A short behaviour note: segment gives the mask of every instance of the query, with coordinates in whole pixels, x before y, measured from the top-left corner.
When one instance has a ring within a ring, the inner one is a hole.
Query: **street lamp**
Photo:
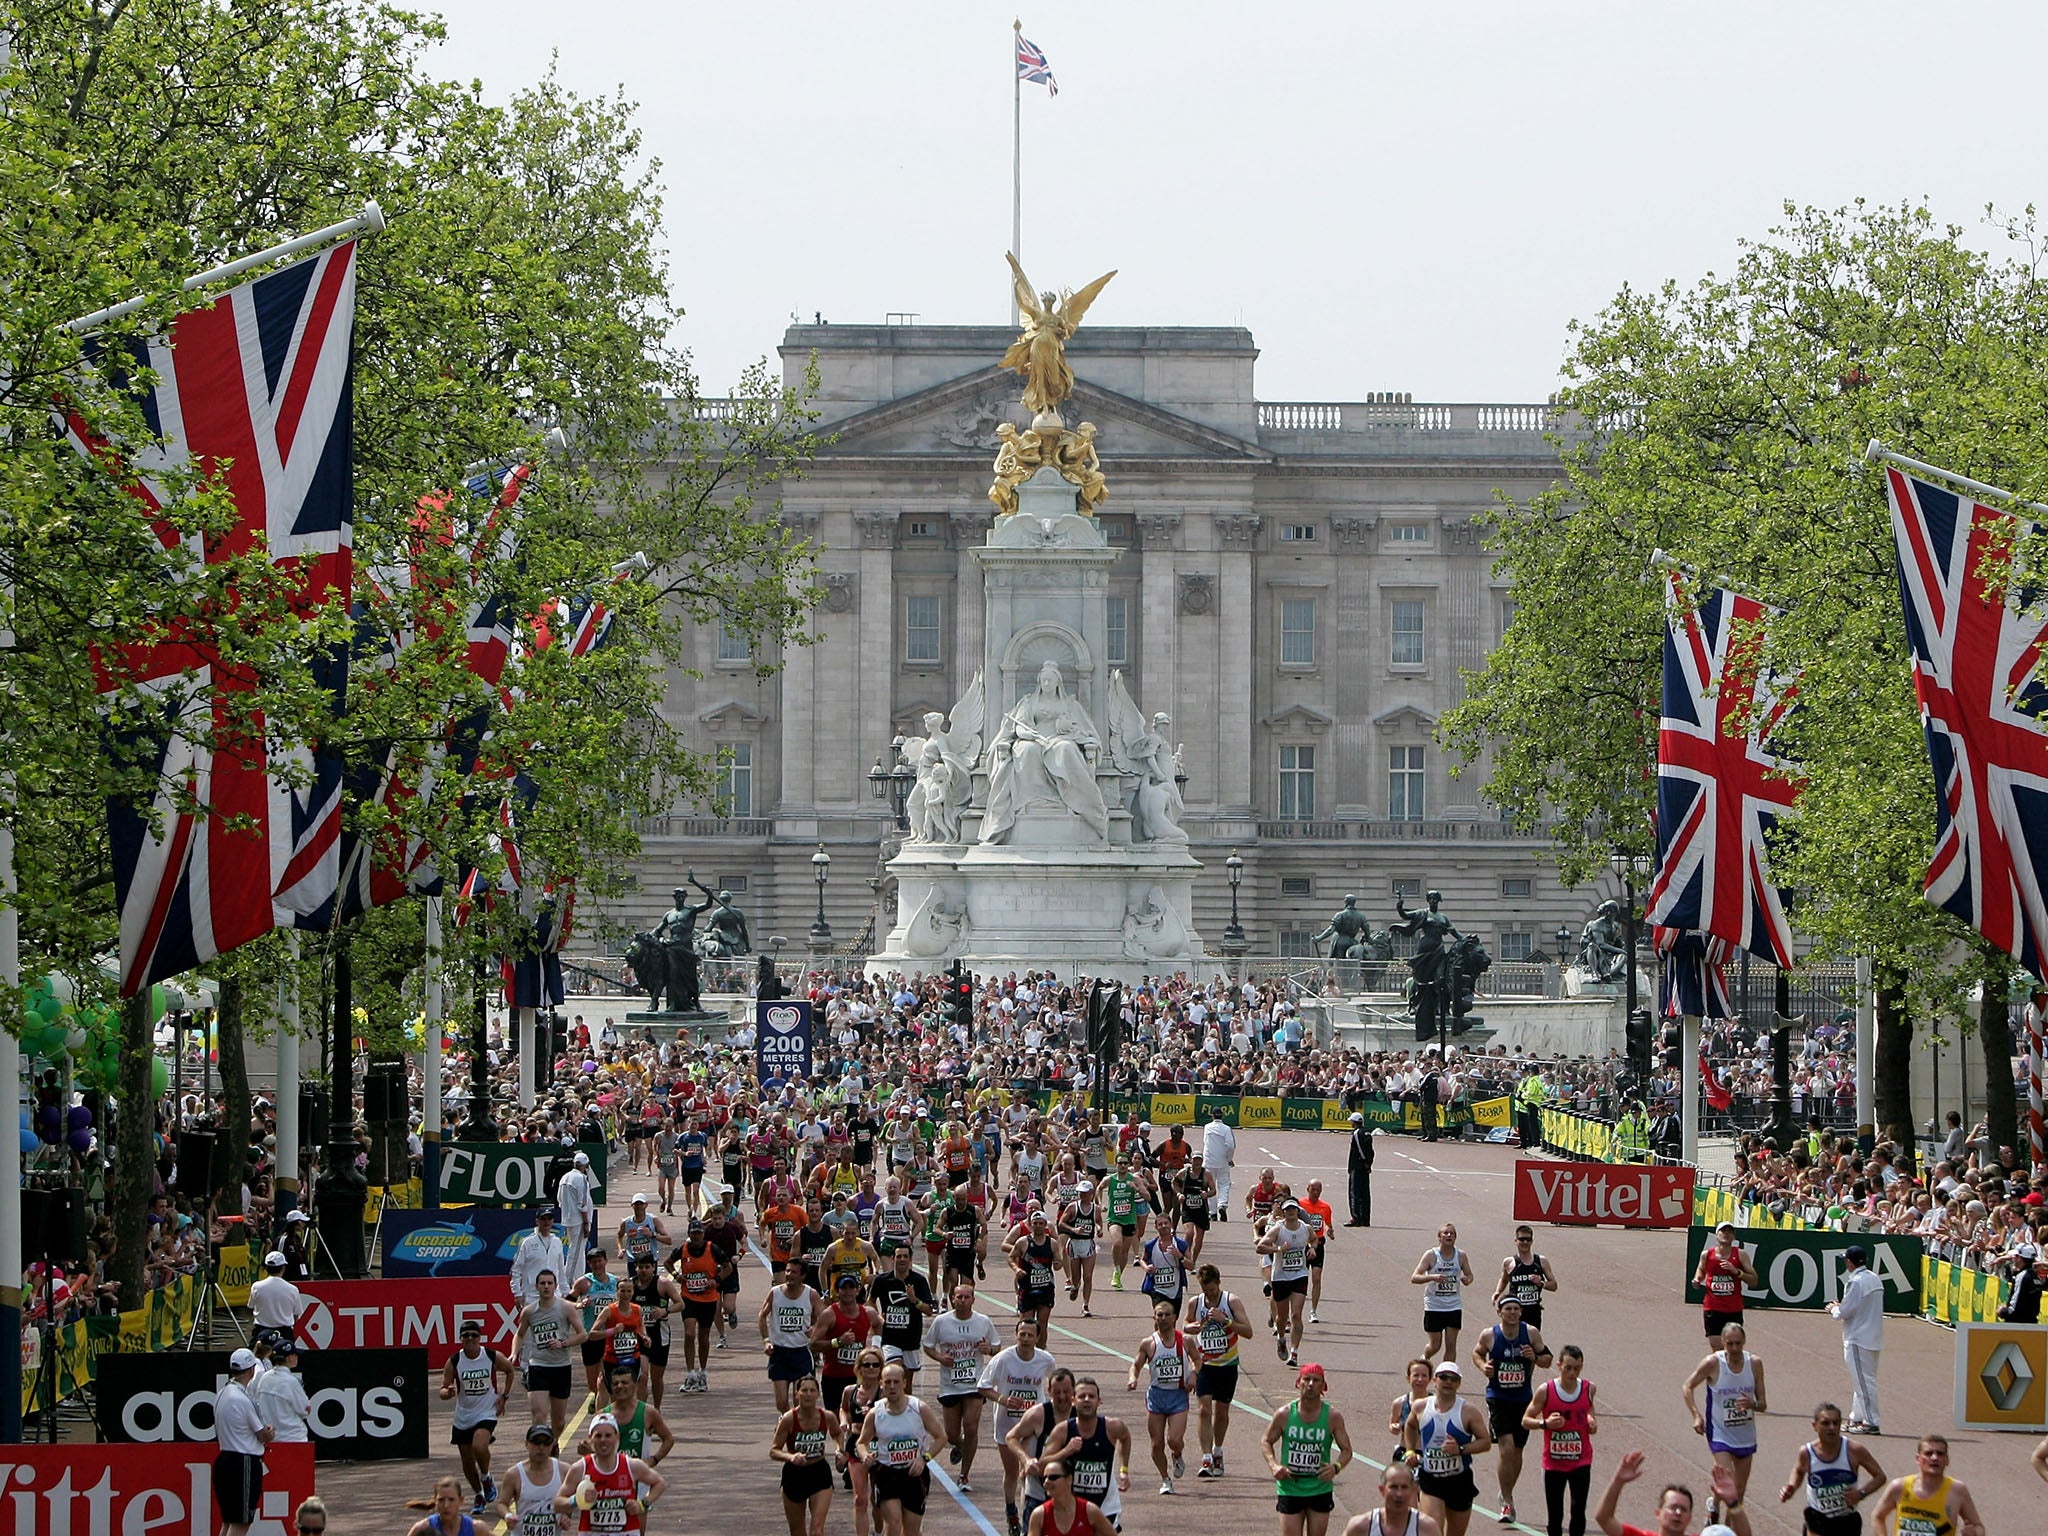
[[[887,797],[892,800],[897,832],[909,831],[906,812],[907,796],[916,778],[915,772],[902,759],[905,737],[898,735],[892,741],[893,766],[887,766],[879,755],[867,776],[874,798],[881,799]]]
[[[1637,925],[1636,888],[1638,879],[1647,879],[1651,865],[1647,856],[1629,854],[1617,849],[1610,854],[1610,866],[1623,883],[1625,892],[1624,918],[1626,937],[1625,960],[1625,1039],[1635,1034],[1638,1002],[1637,983]],[[1646,1088],[1653,1064],[1647,1028],[1643,1032],[1644,1043],[1636,1062],[1639,1081]]]
[[[1225,865],[1231,897],[1231,916],[1223,938],[1226,943],[1242,944],[1246,942],[1246,935],[1240,923],[1238,901],[1244,862],[1234,848],[1225,861]]]
[[[831,859],[821,842],[810,861],[817,890],[816,915],[810,929],[810,937],[814,944],[819,941],[830,941],[832,933],[824,911],[824,894],[829,875]]]
[[[1571,931],[1568,926],[1560,925],[1555,932],[1555,950],[1557,963],[1561,968],[1568,963],[1568,948],[1571,938]]]

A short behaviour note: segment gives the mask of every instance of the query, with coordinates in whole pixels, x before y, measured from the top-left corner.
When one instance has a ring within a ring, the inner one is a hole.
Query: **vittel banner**
[[[201,1444],[135,1445],[69,1444],[53,1446],[0,1445],[0,1527],[22,1536],[216,1536],[220,1528],[212,1488],[214,1446]],[[265,1486],[257,1521],[250,1526],[250,1536],[291,1536],[293,1510],[315,1491],[313,1447],[309,1444],[272,1445],[265,1454]]]

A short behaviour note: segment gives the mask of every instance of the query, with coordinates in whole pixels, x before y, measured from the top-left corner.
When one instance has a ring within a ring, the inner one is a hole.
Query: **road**
[[[1328,1268],[1320,1323],[1309,1326],[1301,1358],[1323,1362],[1361,1460],[1338,1480],[1339,1517],[1371,1507],[1375,1464],[1387,1456],[1386,1414],[1405,1362],[1422,1348],[1419,1292],[1406,1278],[1442,1220],[1456,1223],[1480,1281],[1467,1305],[1466,1361],[1501,1259],[1511,1249],[1512,1150],[1473,1144],[1381,1138],[1372,1229],[1338,1229]],[[1622,1504],[1624,1518],[1647,1525],[1659,1484],[1683,1480],[1705,1493],[1707,1458],[1679,1400],[1679,1384],[1706,1352],[1697,1310],[1682,1302],[1683,1233],[1542,1227],[1536,1246],[1556,1267],[1563,1289],[1546,1304],[1545,1339],[1582,1346],[1600,1406],[1593,1497],[1623,1452],[1642,1449],[1649,1458],[1641,1490]],[[1050,1348],[1062,1364],[1102,1379],[1111,1413],[1133,1415],[1135,1465],[1122,1528],[1133,1536],[1245,1536],[1279,1529],[1256,1443],[1266,1418],[1291,1398],[1293,1377],[1264,1333],[1246,1342],[1227,1478],[1209,1483],[1193,1479],[1194,1425],[1189,1424],[1190,1471],[1173,1497],[1159,1497],[1146,1443],[1141,1398],[1122,1391],[1127,1359],[1149,1326],[1142,1295],[1110,1292],[1105,1259],[1090,1320],[1061,1294]],[[713,1356],[709,1394],[666,1399],[681,1445],[666,1467],[673,1492],[654,1514],[653,1532],[778,1533],[785,1528],[768,1446],[774,1406],[759,1354],[739,1340]],[[2028,1468],[2032,1437],[1949,1429],[1954,1335],[1925,1321],[1892,1319],[1880,1379],[1889,1434],[1869,1445],[1890,1474],[1912,1471],[1912,1435],[1931,1429],[1950,1435],[1954,1473],[1972,1486],[1991,1535],[2037,1530],[2044,1487]],[[1757,1536],[1793,1536],[1800,1506],[1776,1502],[1817,1400],[1849,1401],[1837,1324],[1821,1313],[1751,1311],[1751,1345],[1766,1361],[1771,1412],[1763,1417],[1750,1511]],[[334,1536],[404,1531],[403,1499],[426,1494],[438,1472],[455,1469],[442,1405],[436,1405],[433,1464],[322,1466],[319,1487],[334,1511]],[[1240,1133],[1236,1199],[1268,1164],[1299,1191],[1311,1176],[1327,1180],[1329,1201],[1343,1215],[1342,1136],[1305,1132]],[[984,1447],[970,1498],[935,1483],[925,1529],[937,1536],[1002,1533],[1000,1462]],[[1222,1267],[1226,1288],[1248,1297],[1255,1324],[1264,1315],[1248,1228],[1240,1217],[1213,1229],[1204,1257]],[[1516,1500],[1524,1531],[1543,1531],[1542,1479],[1532,1444]],[[1498,1530],[1494,1470],[1482,1457],[1473,1533]],[[745,1279],[741,1311],[747,1332],[767,1278],[758,1263]],[[1007,1287],[989,1286],[983,1308],[1008,1332]],[[852,1531],[852,1497],[841,1490],[832,1506],[829,1531]],[[517,1431],[508,1418],[500,1457],[517,1458]]]

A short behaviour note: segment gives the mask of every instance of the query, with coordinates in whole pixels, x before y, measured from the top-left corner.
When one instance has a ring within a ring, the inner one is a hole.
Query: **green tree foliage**
[[[1906,978],[1926,1006],[1953,1009],[1982,972],[1981,945],[1919,895],[1934,828],[1932,792],[1904,636],[1883,475],[1862,457],[1870,439],[2040,500],[2048,482],[2040,425],[2048,396],[2048,305],[2035,276],[2028,225],[2010,229],[2025,257],[1989,260],[1919,207],[1827,211],[1790,208],[1767,239],[1743,244],[1732,275],[1620,294],[1593,322],[1575,328],[1560,407],[1578,429],[1559,435],[1563,480],[1527,505],[1503,507],[1491,521],[1499,572],[1515,583],[1516,621],[1442,728],[1448,745],[1491,770],[1486,792],[1522,824],[1560,816],[1567,878],[1584,878],[1613,846],[1651,850],[1664,597],[1651,552],[1662,548],[1708,582],[1727,585],[1785,609],[1755,641],[1769,665],[1798,670],[1800,707],[1785,741],[1808,771],[1803,813],[1777,857],[1778,876],[1797,891],[1795,923],[1824,955],[1872,954],[1880,974]]]

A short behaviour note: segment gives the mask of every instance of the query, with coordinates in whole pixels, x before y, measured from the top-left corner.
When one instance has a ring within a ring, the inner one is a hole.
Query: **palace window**
[[[1395,899],[1407,901],[1420,900],[1424,891],[1420,877],[1394,877],[1391,881],[1391,894]]]
[[[1288,524],[1281,527],[1281,539],[1285,542],[1315,542],[1317,535],[1317,529],[1315,524]]]
[[[1498,935],[1498,959],[1505,961],[1527,961],[1534,950],[1534,935],[1529,929],[1504,929]]]
[[[1318,954],[1312,938],[1314,930],[1306,928],[1282,929],[1278,935],[1279,953],[1282,958],[1313,958]]]
[[[1313,746],[1297,745],[1284,745],[1279,748],[1278,818],[1284,820],[1308,820],[1314,817],[1314,786],[1315,770]]]
[[[744,662],[751,659],[751,646],[749,636],[743,631],[734,627],[730,622],[722,619],[719,625],[719,634],[717,658],[720,662]]]
[[[1500,893],[1503,899],[1518,899],[1531,897],[1532,891],[1532,880],[1528,877],[1504,877],[1500,883]]]
[[[1426,524],[1398,523],[1390,525],[1390,537],[1393,542],[1424,543],[1428,542],[1428,530]]]
[[[1313,667],[1315,660],[1315,600],[1311,598],[1282,600],[1280,607],[1281,666]]]
[[[932,521],[912,521],[907,526],[907,537],[933,539],[939,537],[939,525]]]
[[[748,818],[752,816],[752,776],[751,743],[722,743],[716,749],[719,763],[720,787],[717,810],[721,817]]]
[[[937,596],[913,596],[905,598],[905,658],[909,663],[941,661],[941,599]]]
[[[1390,661],[1395,666],[1419,666],[1425,662],[1425,635],[1426,603],[1418,599],[1395,600],[1391,606],[1391,628]]]
[[[1420,820],[1424,818],[1426,748],[1420,746],[1394,746],[1389,749],[1388,814],[1392,820]]]
[[[1301,877],[1282,877],[1280,884],[1280,892],[1283,897],[1292,897],[1307,898],[1313,895],[1313,877],[1299,876]]]
[[[1111,596],[1106,599],[1106,631],[1105,646],[1107,663],[1111,665],[1128,665],[1130,660],[1128,637],[1128,617],[1129,601],[1127,597]]]

